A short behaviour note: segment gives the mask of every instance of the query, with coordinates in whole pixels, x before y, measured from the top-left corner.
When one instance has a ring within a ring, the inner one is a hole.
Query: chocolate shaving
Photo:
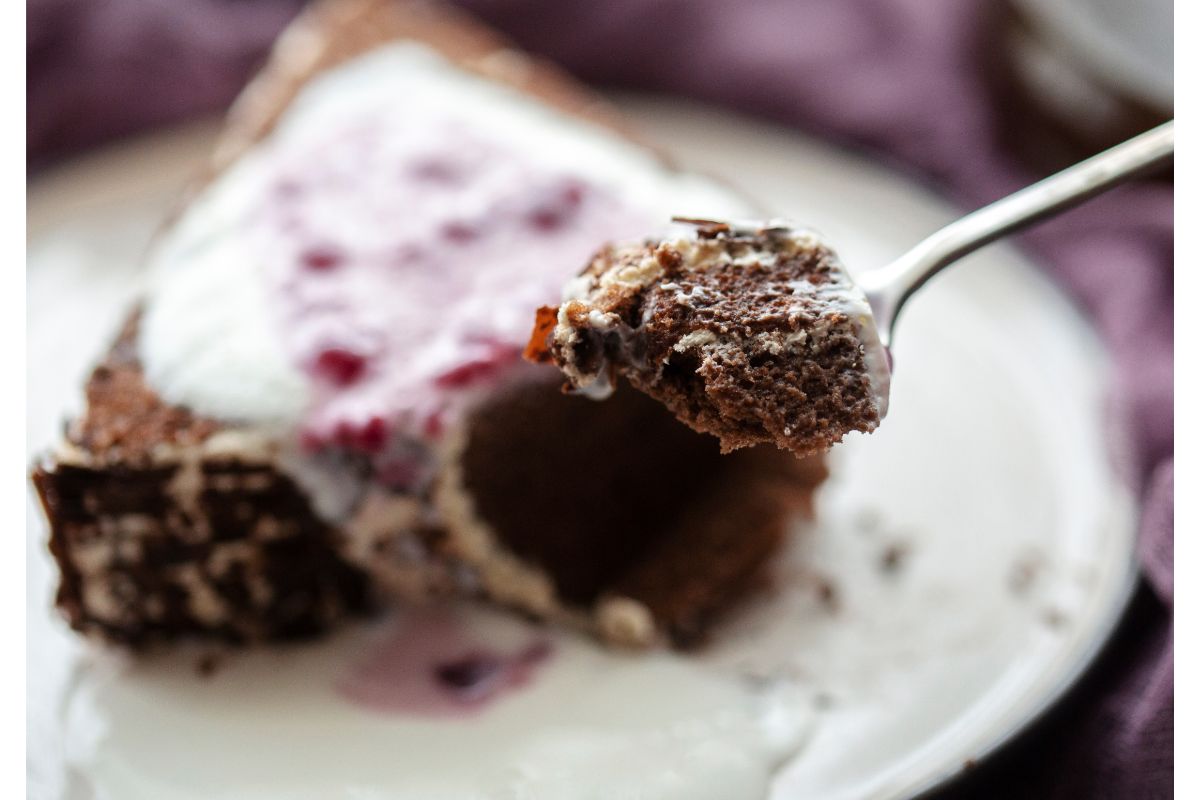
[[[909,554],[909,549],[908,545],[902,542],[894,542],[886,547],[883,552],[880,559],[880,570],[886,574],[893,574],[899,571],[903,564]]]
[[[697,229],[697,234],[700,238],[709,239],[714,239],[723,234],[729,234],[732,230],[730,225],[725,222],[697,218],[677,217],[673,217],[672,221],[678,223],[694,225]]]

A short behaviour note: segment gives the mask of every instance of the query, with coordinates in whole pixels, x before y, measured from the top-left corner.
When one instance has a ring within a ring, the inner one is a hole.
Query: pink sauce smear
[[[436,440],[479,395],[530,368],[519,359],[538,305],[558,303],[562,286],[606,240],[635,237],[660,220],[623,202],[605,188],[570,173],[547,168],[455,120],[406,124],[400,114],[352,121],[330,134],[321,147],[277,153],[273,182],[255,225],[270,267],[268,273],[286,348],[313,383],[315,400],[306,420],[304,439],[310,448],[335,447],[371,454],[378,473],[400,481],[417,480],[420,443]]]
[[[448,718],[474,716],[508,693],[528,686],[553,654],[552,645],[545,639],[532,637],[523,645],[502,651],[477,639],[452,611],[441,609],[415,610],[394,625],[383,642],[348,671],[337,683],[336,689],[343,698],[363,708],[379,713]]]

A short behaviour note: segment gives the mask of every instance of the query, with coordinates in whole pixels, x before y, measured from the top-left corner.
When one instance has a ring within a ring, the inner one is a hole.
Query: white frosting
[[[890,357],[880,338],[876,321],[863,292],[855,285],[852,318],[855,322],[859,339],[863,349],[864,364],[880,419],[884,419],[888,413],[890,397],[891,373]]]
[[[210,233],[194,222],[219,210],[211,197],[205,197],[177,233],[166,237],[155,257],[152,281],[138,339],[141,357],[147,380],[164,399],[221,419],[280,427],[291,425],[301,415],[308,402],[307,380],[290,364],[266,311],[265,291],[236,236],[225,234],[229,229],[215,220]]]
[[[310,382],[289,360],[265,296],[266,256],[249,223],[281,163],[311,150],[331,128],[359,119],[404,131],[447,116],[466,121],[476,132],[549,168],[575,174],[606,189],[665,222],[673,214],[726,216],[746,213],[744,203],[707,179],[667,171],[653,154],[600,127],[570,117],[510,89],[461,70],[421,44],[401,43],[379,48],[318,77],[299,93],[268,140],[247,153],[196,198],[177,225],[165,234],[151,257],[153,276],[138,344],[149,382],[167,400],[222,419],[294,427],[313,400]],[[346,214],[335,222],[366,238],[372,233],[368,223]],[[336,148],[326,148],[330,162],[347,156]]]

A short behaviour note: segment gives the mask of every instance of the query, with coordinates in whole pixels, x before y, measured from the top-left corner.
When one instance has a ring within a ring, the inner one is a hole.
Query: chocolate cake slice
[[[833,252],[812,233],[777,222],[741,226],[702,220],[678,220],[678,231],[669,237],[600,249],[578,278],[569,284],[563,305],[541,309],[526,356],[535,361],[554,361],[577,390],[600,399],[610,394],[617,374],[660,402],[695,430],[717,436],[724,451],[770,442],[801,457],[823,453],[850,431],[872,432],[887,411],[888,365],[867,301],[842,268]]]
[[[558,370],[521,361],[528,321],[599,244],[647,229],[680,209],[724,216],[749,211],[744,199],[711,181],[677,171],[623,135],[617,115],[555,69],[530,59],[459,13],[435,4],[386,0],[326,0],[311,5],[280,39],[267,66],[234,107],[208,173],[158,238],[148,258],[149,288],[116,344],[87,384],[87,408],[34,470],[61,576],[57,603],[73,627],[104,640],[134,644],[196,634],[248,641],[312,634],[382,600],[423,601],[451,594],[479,598],[628,645],[695,642],[756,580],[825,475],[820,458],[799,462],[762,447],[728,458],[649,399],[628,391],[610,404],[581,404],[558,392]]]
[[[63,442],[34,467],[33,479],[51,526],[50,549],[61,571],[56,603],[74,628],[105,640],[134,645],[156,638],[195,634],[215,635],[233,641],[291,638],[316,634],[346,614],[366,610],[367,590],[365,575],[337,555],[331,529],[315,514],[303,492],[268,456],[270,445],[255,432],[225,425],[163,402],[145,382],[134,350],[137,316],[133,317],[86,385],[87,413],[69,425]]]

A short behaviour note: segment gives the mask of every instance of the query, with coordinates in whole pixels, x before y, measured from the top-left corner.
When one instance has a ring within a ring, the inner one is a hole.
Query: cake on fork
[[[531,59],[459,12],[431,3],[396,0],[318,0],[283,34],[265,68],[233,107],[207,173],[158,236],[148,257],[149,288],[86,385],[86,408],[32,475],[50,523],[50,548],[62,573],[56,603],[73,627],[98,639],[132,645],[198,635],[248,642],[316,634],[387,597],[415,603],[447,595],[475,597],[626,645],[692,644],[756,582],[826,473],[819,456],[800,461],[765,447],[727,455],[646,396],[627,391],[605,404],[582,403],[559,392],[559,371],[520,358],[534,310],[558,302],[561,287],[604,241],[626,239],[680,214],[725,217],[750,211],[741,195],[708,179],[679,171],[629,138],[618,114],[553,67]]]
[[[802,457],[824,453],[851,431],[871,433],[887,413],[890,369],[867,299],[845,271],[832,249],[816,234],[779,221],[734,224],[709,220],[677,220],[676,230],[664,237],[605,246],[567,287],[562,305],[540,309],[526,354],[531,361],[556,363],[575,390],[602,400],[611,393],[617,374],[661,402],[692,429],[717,436],[726,452],[767,442]]]

